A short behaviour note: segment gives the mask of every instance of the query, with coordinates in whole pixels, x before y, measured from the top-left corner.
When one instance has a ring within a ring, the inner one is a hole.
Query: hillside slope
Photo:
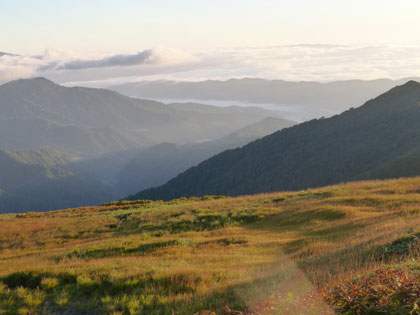
[[[350,110],[328,119],[313,120],[275,133],[241,148],[227,151],[209,159],[179,175],[161,187],[144,191],[132,197],[134,199],[169,199],[185,196],[199,196],[207,194],[216,194],[237,195],[280,190],[295,190],[326,185],[363,178],[382,178],[404,176],[415,176],[419,174],[418,161],[420,161],[420,84],[411,80],[404,85],[395,88],[358,108]],[[404,166],[409,159],[411,168]]]
[[[97,204],[113,198],[107,188],[97,181],[72,171],[68,166],[72,159],[71,155],[62,153],[52,150],[41,149],[41,150],[14,152],[0,150],[0,168],[1,172],[0,181],[0,213],[9,212],[40,211],[55,209],[62,207],[72,207],[87,204]]]
[[[420,251],[420,178],[396,180],[361,182],[296,192],[285,192],[233,198],[180,199],[169,202],[116,202],[97,207],[89,207],[44,213],[32,213],[0,216],[0,313],[9,314],[172,314],[189,315],[201,311],[205,314],[232,315],[231,309],[258,315],[285,314],[365,314],[368,308],[370,314],[415,314],[420,293],[419,255]]]
[[[161,185],[190,167],[196,165],[206,159],[225,150],[242,146],[250,142],[284,128],[292,126],[294,123],[290,121],[278,118],[271,117],[254,124],[245,127],[233,133],[216,140],[195,144],[178,145],[171,143],[165,143],[145,149],[135,157],[128,162],[120,172],[117,187],[120,192],[125,196],[138,192],[140,190]]]
[[[155,143],[150,138],[138,136],[132,137],[124,133],[112,128],[91,128],[75,125],[64,125],[43,119],[0,119],[0,147],[13,151],[34,150],[47,147],[74,154],[94,154],[122,150],[143,145]]]

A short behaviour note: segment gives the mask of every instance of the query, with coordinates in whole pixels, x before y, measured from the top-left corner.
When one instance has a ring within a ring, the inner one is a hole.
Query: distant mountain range
[[[151,99],[192,100],[227,101],[239,101],[252,104],[272,104],[277,105],[278,109],[284,112],[286,118],[305,120],[309,118],[317,118],[337,114],[352,107],[356,107],[398,85],[403,84],[413,79],[407,78],[399,80],[380,79],[368,81],[360,80],[336,81],[327,83],[313,82],[293,82],[280,80],[248,79],[232,79],[225,81],[210,80],[198,82],[150,81],[123,84],[110,87],[112,89],[126,95]]]
[[[110,90],[60,86],[42,78],[14,81],[0,86],[0,211],[37,211],[96,204],[122,198],[130,194],[132,199],[169,199],[184,196],[211,194],[237,195],[280,190],[292,190],[332,184],[350,180],[420,175],[420,84],[412,81],[397,87],[359,107],[327,119],[316,119],[291,127],[294,122],[274,116],[274,112],[254,107],[219,107],[194,103],[177,103],[165,104],[160,102],[131,98]],[[334,108],[347,107],[339,105]]]
[[[276,113],[259,108],[245,108],[234,106],[222,108],[214,106],[190,103],[186,104],[165,104],[153,101],[131,98],[110,90],[75,87],[71,88],[60,86],[43,78],[12,81],[0,87],[0,211],[37,211],[96,204],[120,198],[139,189],[161,184],[191,166],[223,150],[239,146],[293,123],[282,119],[265,119]],[[154,148],[161,143],[165,149],[165,156]],[[141,161],[141,167],[134,169],[129,165],[136,165],[136,160]],[[168,170],[168,175],[162,174],[163,169]],[[262,120],[262,125],[256,124]],[[136,184],[131,188],[130,183]]]
[[[358,108],[348,110],[339,115],[326,119],[312,120],[277,132],[240,148],[226,151],[215,156],[184,172],[160,187],[143,191],[131,197],[133,199],[169,199],[184,196],[198,196],[208,194],[236,195],[285,190],[295,190],[328,185],[347,181],[363,179],[377,179],[395,177],[420,175],[420,83],[412,81],[396,87]]]
[[[222,108],[200,104],[168,105],[159,102],[130,98],[113,91],[78,87],[69,88],[57,85],[43,78],[12,81],[0,86],[0,149],[21,150],[31,150],[43,147],[47,147],[75,154],[95,154],[128,149],[138,146],[147,146],[165,142],[182,143],[215,139],[274,114],[259,108],[242,108],[238,107]]]

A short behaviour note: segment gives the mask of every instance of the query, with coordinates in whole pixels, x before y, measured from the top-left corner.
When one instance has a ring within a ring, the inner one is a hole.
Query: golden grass
[[[332,287],[346,280],[363,275],[383,266],[407,261],[417,257],[417,250],[413,248],[405,255],[381,256],[381,249],[403,236],[412,235],[420,231],[420,178],[394,180],[361,182],[297,192],[286,192],[201,201],[181,200],[170,203],[153,203],[142,205],[111,205],[32,214],[0,216],[0,310],[0,314],[26,313],[95,312],[114,314],[191,314],[207,308],[219,313],[224,305],[244,311],[248,309],[256,314],[293,312],[298,313],[333,313],[332,309],[317,293],[320,289]]]

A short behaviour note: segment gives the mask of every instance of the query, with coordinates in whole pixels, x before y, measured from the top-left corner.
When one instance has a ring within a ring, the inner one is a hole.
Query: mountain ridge
[[[420,83],[413,81],[394,88],[356,109],[351,109],[327,119],[312,120],[274,133],[240,148],[223,152],[186,171],[162,186],[143,191],[129,198],[132,199],[171,199],[184,196],[215,194],[239,195],[280,190],[295,190],[328,185],[358,179],[369,179],[369,173],[389,164],[410,152],[420,143],[420,127],[418,123],[420,116]],[[419,175],[412,172],[410,176]]]
[[[9,82],[0,86],[0,115],[3,125],[8,124],[8,128],[0,126],[2,132],[5,136],[0,135],[0,148],[16,150],[32,150],[44,145],[62,150],[68,145],[70,151],[78,151],[82,154],[94,154],[121,150],[139,146],[146,146],[164,142],[184,143],[217,138],[270,115],[273,113],[262,109],[226,109],[220,108],[214,109],[198,104],[192,104],[194,111],[183,110],[155,101],[131,98],[111,90],[79,87],[63,87],[41,77],[31,79],[22,79]],[[19,127],[14,125],[13,121],[19,123]],[[207,112],[211,112],[212,116],[207,117]],[[30,141],[26,136],[31,137]]]
[[[243,128],[233,133],[212,141],[207,141],[202,143],[192,144],[178,145],[171,143],[163,143],[144,150],[126,164],[119,175],[119,189],[133,194],[141,188],[148,188],[163,184],[173,177],[193,166],[210,157],[227,149],[240,147],[254,140],[294,124],[294,122],[282,119],[268,117],[259,122]]]
[[[325,110],[333,111],[337,107],[336,114],[348,108],[359,106],[368,100],[394,87],[405,83],[413,79],[420,81],[420,78],[405,78],[397,80],[386,79],[366,80],[346,80],[326,82],[308,81],[269,80],[257,78],[245,78],[241,79],[231,79],[223,81],[215,80],[210,80],[194,82],[172,81],[146,81],[122,84],[109,87],[124,94],[138,97],[176,99],[184,100],[191,99],[238,101],[242,101],[247,103],[276,104],[282,107],[283,105],[296,106],[306,105],[311,106],[316,106]]]

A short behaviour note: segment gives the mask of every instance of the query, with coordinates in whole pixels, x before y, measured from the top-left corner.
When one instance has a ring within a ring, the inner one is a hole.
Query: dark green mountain
[[[294,124],[294,122],[277,118],[267,118],[259,122],[243,128],[233,133],[216,140],[197,144],[193,144],[179,145],[171,143],[165,143],[145,149],[127,163],[119,174],[119,179],[117,183],[118,191],[124,196],[137,192],[140,189],[144,189],[157,186],[165,183],[170,179],[192,166],[196,165],[206,159],[225,150],[242,146],[252,141]]]
[[[294,190],[320,186],[360,179],[369,179],[420,175],[420,83],[411,81],[401,86],[396,87],[356,109],[352,109],[328,119],[313,120],[275,133],[237,149],[226,151],[207,160],[181,174],[164,185],[160,187],[143,191],[132,197],[134,199],[168,199],[184,196],[211,194],[239,195],[280,190]]]

